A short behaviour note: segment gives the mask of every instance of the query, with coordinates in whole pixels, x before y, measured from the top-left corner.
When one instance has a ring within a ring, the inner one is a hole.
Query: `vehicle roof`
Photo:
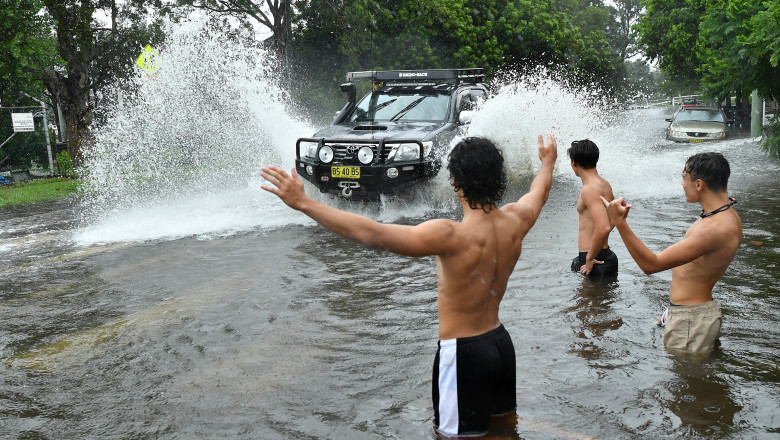
[[[685,111],[698,110],[705,111],[703,110],[714,111],[722,111],[722,109],[720,108],[709,106],[690,106],[683,108],[679,111]]]
[[[458,68],[454,69],[399,70],[373,71],[348,72],[345,79],[350,82],[363,81],[372,81],[375,87],[398,85],[416,86],[433,85],[444,83],[448,83],[458,85],[462,83],[472,83],[476,84],[484,81],[484,69],[480,68]]]

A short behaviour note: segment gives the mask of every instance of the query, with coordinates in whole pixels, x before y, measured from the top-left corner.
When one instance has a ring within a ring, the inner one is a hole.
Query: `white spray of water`
[[[134,92],[115,96],[105,122],[95,128],[95,144],[85,150],[85,179],[87,190],[83,209],[85,226],[74,235],[76,242],[83,244],[184,237],[194,235],[220,235],[261,225],[268,226],[306,220],[289,214],[272,196],[260,189],[259,167],[274,163],[290,170],[293,164],[295,139],[314,130],[288,114],[285,104],[286,95],[269,74],[273,59],[262,50],[235,43],[197,23],[188,23],[171,31],[166,46],[158,49],[162,60],[160,69],[152,75],[140,71],[123,89]]]
[[[141,72],[123,88],[135,93],[117,94],[105,121],[95,129],[96,143],[85,151],[85,178],[88,190],[85,197],[83,226],[73,235],[76,242],[83,245],[116,242],[173,239],[189,236],[211,237],[230,235],[240,231],[291,224],[310,224],[310,219],[285,207],[274,195],[261,190],[260,166],[274,164],[289,170],[294,164],[296,138],[313,135],[317,128],[310,126],[288,109],[285,91],[277,85],[269,71],[273,61],[265,51],[237,44],[195,22],[171,30],[166,46],[158,49],[163,60],[158,73],[151,75]],[[535,77],[503,78],[495,94],[476,113],[464,136],[487,136],[504,149],[511,184],[532,177],[538,167],[537,135],[554,132],[559,141],[559,164],[556,173],[571,174],[565,149],[572,140],[592,137],[606,153],[612,148],[611,127],[604,128],[604,113],[592,104],[592,93],[576,93],[541,74]],[[423,217],[459,208],[444,168],[435,179],[416,188],[408,197],[383,197],[379,205],[342,200],[306,186],[308,194],[326,203],[384,221]]]

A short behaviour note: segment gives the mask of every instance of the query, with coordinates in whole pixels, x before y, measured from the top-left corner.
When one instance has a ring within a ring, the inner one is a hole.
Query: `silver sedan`
[[[678,142],[686,142],[693,143],[719,139],[723,139],[727,136],[728,128],[727,119],[725,114],[722,109],[710,107],[685,107],[678,110],[672,118],[665,119],[670,123],[666,131],[666,139]]]

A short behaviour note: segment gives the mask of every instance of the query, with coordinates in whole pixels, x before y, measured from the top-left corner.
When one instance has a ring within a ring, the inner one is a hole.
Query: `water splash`
[[[259,167],[268,164],[277,164],[289,169],[293,163],[292,146],[299,135],[310,133],[312,129],[288,113],[285,92],[276,83],[270,69],[275,60],[264,50],[235,42],[199,23],[191,22],[171,30],[167,44],[158,50],[163,60],[160,68],[153,76],[141,71],[118,90],[132,90],[107,99],[111,104],[104,122],[95,127],[95,143],[85,150],[84,168],[86,195],[82,211],[85,227],[76,234],[76,241],[85,244],[104,242],[178,237],[238,230],[268,222],[273,224],[274,209],[263,209],[272,200],[260,190]]]
[[[95,128],[96,142],[85,150],[85,192],[82,227],[73,235],[76,242],[83,245],[129,241],[224,236],[255,228],[312,222],[308,218],[287,208],[272,195],[260,189],[259,167],[273,163],[287,169],[293,168],[295,139],[315,132],[296,111],[290,109],[288,96],[271,73],[272,56],[259,48],[245,46],[195,21],[170,29],[167,45],[157,49],[162,59],[161,68],[151,76],[139,70],[137,75],[119,89],[133,92],[114,95],[103,122]],[[485,136],[495,141],[505,152],[511,186],[530,179],[538,169],[537,134],[553,132],[559,140],[559,163],[568,164],[564,150],[571,140],[585,138],[603,125],[605,112],[593,93],[577,92],[542,73],[531,77],[504,75],[494,87],[497,92],[475,115],[463,136]],[[326,195],[307,185],[307,194],[326,203],[384,221],[424,218],[460,209],[445,170],[404,197],[383,197],[379,204],[354,203]],[[571,173],[568,166],[558,166],[555,173]]]
[[[497,91],[494,97],[486,102],[479,112],[475,115],[468,131],[468,136],[483,136],[492,140],[503,149],[506,159],[509,181],[527,178],[534,175],[540,164],[538,157],[538,134],[554,133],[559,146],[559,163],[569,163],[565,159],[565,149],[572,140],[583,138],[597,126],[606,114],[600,105],[596,105],[590,92],[575,93],[562,81],[552,79],[548,73],[542,70],[533,75],[505,74],[499,75],[492,85]]]

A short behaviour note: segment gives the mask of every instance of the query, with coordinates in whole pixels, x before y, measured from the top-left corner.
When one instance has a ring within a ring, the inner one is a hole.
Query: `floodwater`
[[[176,178],[163,181],[155,199],[148,186],[124,200],[96,189],[73,199],[0,211],[0,436],[4,438],[45,439],[292,439],[432,439],[431,371],[437,338],[435,259],[407,258],[353,244],[332,234],[259,189],[258,166],[273,163],[291,167],[294,154],[289,138],[311,134],[303,122],[294,130],[279,122],[260,127],[261,153],[223,181],[235,182],[235,175],[253,175],[233,185],[183,185]],[[507,201],[524,194],[534,173],[536,133],[552,131],[559,137],[559,161],[548,203],[525,241],[523,254],[509,283],[500,317],[514,339],[517,356],[517,423],[491,427],[491,436],[504,439],[779,438],[780,415],[780,288],[777,284],[780,261],[780,162],[766,158],[755,140],[742,136],[706,144],[676,144],[663,140],[665,109],[630,110],[604,120],[571,102],[571,97],[549,83],[536,90],[504,89],[475,116],[468,133],[491,136],[504,148],[512,176]],[[600,172],[633,207],[628,220],[634,231],[656,252],[679,240],[699,213],[698,205],[685,203],[679,176],[687,156],[708,149],[723,153],[731,164],[730,191],[744,224],[744,242],[730,268],[713,292],[724,314],[721,350],[706,356],[670,354],[663,349],[662,332],[654,323],[667,302],[670,271],[646,277],[631,259],[616,231],[609,240],[621,263],[616,282],[596,284],[568,270],[577,246],[576,198],[581,184],[569,168],[565,150],[572,139],[592,138],[601,148]],[[415,224],[433,217],[460,218],[461,212],[443,174],[404,200],[384,200],[379,205],[353,204],[314,194],[323,201],[385,221]],[[92,178],[110,187],[94,162]],[[225,178],[227,166],[215,172]]]

